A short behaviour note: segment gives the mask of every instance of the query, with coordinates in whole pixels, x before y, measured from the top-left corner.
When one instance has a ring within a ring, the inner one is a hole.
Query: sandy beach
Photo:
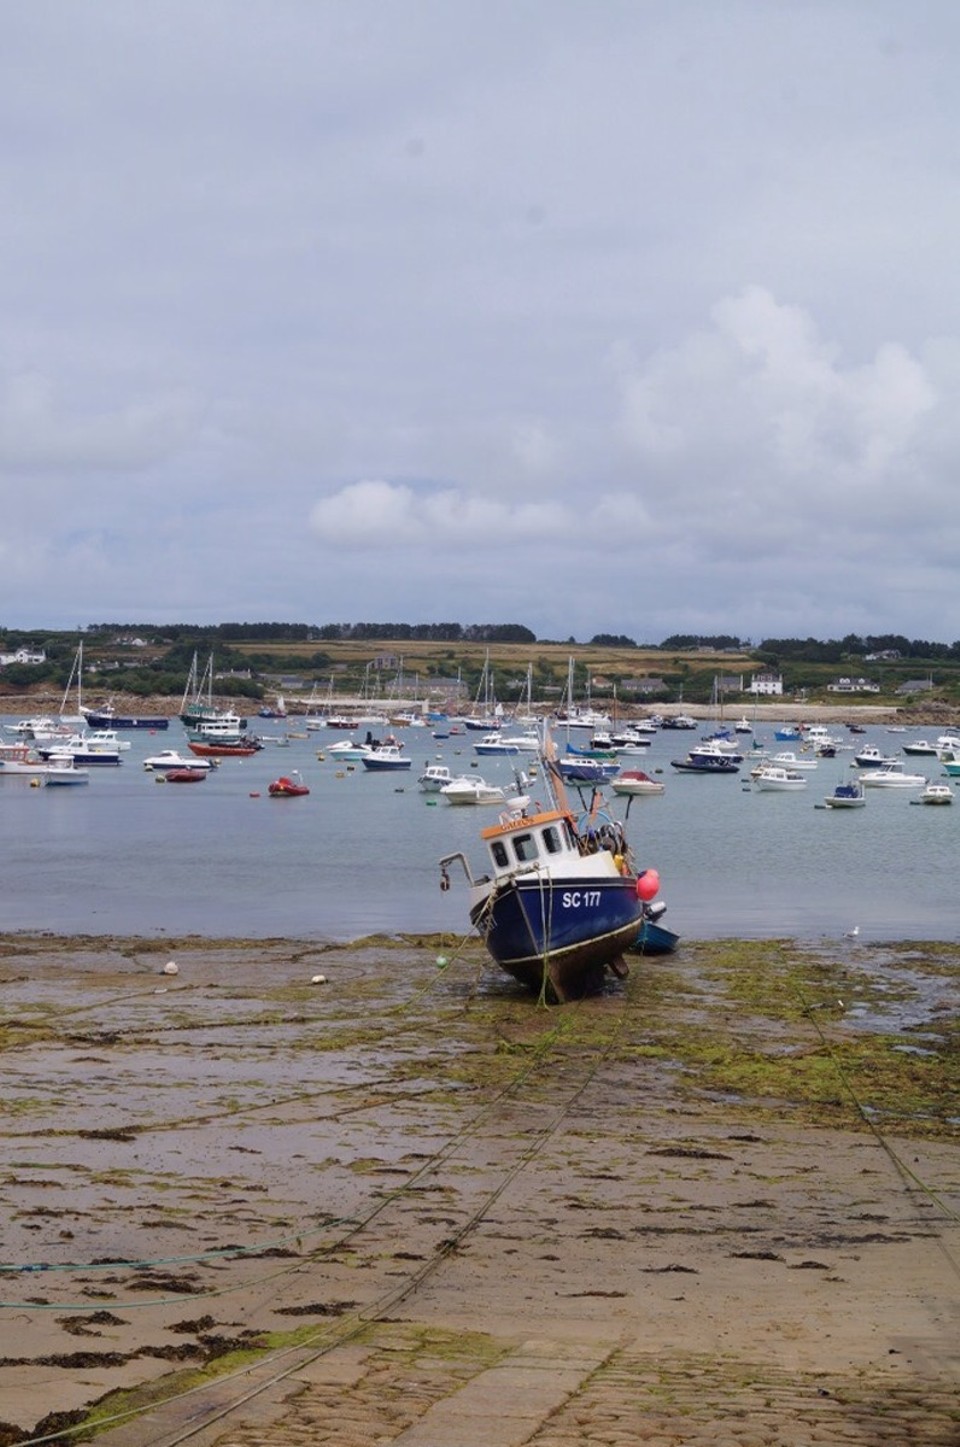
[[[476,941],[404,938],[329,947],[291,940],[136,940],[35,935],[0,939],[3,1028],[3,1350],[0,1362],[0,1443],[71,1440],[92,1409],[111,1447],[168,1447],[183,1441],[229,1447],[394,1443],[402,1447],[617,1447],[626,1444],[960,1442],[960,1077],[955,946],[696,942],[671,957],[634,960],[629,981],[581,1004],[548,1010],[493,972]]]

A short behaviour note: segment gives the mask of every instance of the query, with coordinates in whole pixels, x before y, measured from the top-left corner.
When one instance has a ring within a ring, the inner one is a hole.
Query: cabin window
[[[509,862],[506,848],[502,841],[497,840],[492,843],[491,850],[494,861],[498,868],[506,868]]]
[[[542,836],[547,853],[554,854],[561,852],[562,848],[561,840],[557,829],[552,825],[545,828],[542,832]]]
[[[523,863],[537,859],[538,853],[536,841],[532,834],[527,833],[514,836],[514,851],[518,862]]]

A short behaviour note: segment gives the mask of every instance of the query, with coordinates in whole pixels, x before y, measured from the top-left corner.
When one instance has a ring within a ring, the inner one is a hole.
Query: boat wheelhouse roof
[[[566,820],[572,824],[572,815],[566,811],[558,809],[537,813],[532,815],[520,813],[503,815],[498,823],[481,830],[480,835],[481,839],[488,840],[519,830],[524,830],[541,825]]]

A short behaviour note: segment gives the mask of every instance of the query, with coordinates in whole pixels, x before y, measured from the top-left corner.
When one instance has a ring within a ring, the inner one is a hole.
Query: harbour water
[[[399,731],[414,767],[404,773],[375,774],[316,756],[343,735],[317,731],[281,747],[273,740],[251,759],[225,761],[200,785],[161,784],[142,759],[164,747],[186,748],[181,726],[174,721],[166,733],[131,733],[121,766],[95,768],[85,788],[36,788],[26,776],[0,779],[0,820],[4,862],[0,887],[0,930],[84,934],[284,937],[342,941],[373,933],[467,933],[466,897],[457,871],[441,893],[437,859],[461,848],[480,870],[479,829],[496,818],[496,810],[451,806],[418,790],[416,776],[427,761],[446,761],[455,772],[479,772],[490,781],[510,782],[519,759],[475,759],[470,733],[439,742],[423,729]],[[638,866],[657,868],[668,909],[664,922],[683,937],[839,939],[856,926],[861,940],[960,939],[960,899],[956,885],[960,808],[916,807],[917,790],[869,790],[866,809],[844,812],[816,808],[841,778],[853,776],[851,751],[821,761],[800,793],[760,793],[751,787],[746,763],[739,775],[702,777],[674,773],[669,759],[683,754],[699,734],[669,731],[658,734],[644,757],[623,762],[664,778],[663,796],[609,800],[610,812],[624,818]],[[280,800],[267,797],[269,781],[296,768],[310,787],[310,797]],[[856,738],[895,753],[905,739],[877,726]],[[909,760],[908,768],[937,779],[942,769],[935,757]],[[775,746],[769,725],[759,735],[771,748]]]

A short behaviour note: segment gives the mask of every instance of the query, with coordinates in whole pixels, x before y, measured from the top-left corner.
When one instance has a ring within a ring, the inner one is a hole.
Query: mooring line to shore
[[[363,1332],[425,1282],[480,1224],[490,1209],[560,1127],[573,1106],[591,1084],[620,1039],[627,1014],[626,1001],[612,1024],[611,1031],[566,1099],[460,1227],[440,1243],[429,1258],[413,1274],[372,1303],[292,1345],[264,1355],[259,1361],[155,1401],[90,1422],[89,1415],[81,1422],[43,1436],[24,1439],[21,1447],[41,1447],[45,1444],[64,1441],[95,1426],[98,1431],[127,1422],[245,1376],[320,1342],[317,1349],[246,1391],[225,1406],[214,1409],[174,1435],[141,1440],[137,1447],[150,1447],[150,1442],[175,1447],[230,1415],[250,1401]],[[452,1137],[402,1185],[386,1195],[335,1244],[262,1279],[253,1286],[303,1271],[356,1237],[389,1206],[404,1198],[423,1178],[437,1169],[478,1129],[485,1117],[524,1085],[534,1071],[543,1064],[554,1044],[567,1032],[569,1018],[563,1017],[541,1036],[530,1056],[491,1100],[484,1104],[469,1123]],[[216,1297],[238,1287],[203,1294]]]
[[[147,1270],[162,1266],[193,1264],[247,1255],[252,1256],[299,1242],[339,1225],[355,1225],[351,1218],[336,1218],[312,1229],[299,1229],[249,1247],[235,1246],[169,1257],[87,1262],[56,1262],[0,1263],[0,1278],[66,1272],[110,1270]],[[240,1112],[232,1110],[227,1112],[213,1112],[138,1127],[137,1134],[159,1133],[234,1117]],[[316,1090],[299,1091],[287,1096],[244,1107],[244,1115],[313,1099],[320,1095],[338,1095],[343,1088],[332,1089],[326,1085]],[[436,985],[435,977],[399,1005],[391,1008],[392,1013],[402,1013],[421,1001]],[[174,1304],[178,1297],[154,1298],[115,1303],[121,1310]],[[76,1303],[33,1303],[36,1310],[89,1311],[90,1302]],[[230,1287],[193,1294],[194,1299],[209,1299],[228,1294],[242,1287]],[[461,939],[450,961],[444,960],[444,968],[455,961],[473,937],[465,934]],[[0,1311],[22,1308],[23,1302],[0,1300]],[[123,993],[110,998],[116,1001],[134,997]],[[36,1140],[36,1132],[23,1132],[24,1138]],[[256,1023],[254,1019],[239,1022],[241,1027]],[[465,1004],[459,1007],[459,1013],[466,1013]],[[352,1087],[365,1090],[366,1085]],[[359,1109],[369,1108],[366,1102]],[[394,1098],[386,1091],[387,1099]]]
[[[894,1168],[906,1192],[918,1191],[937,1207],[945,1220],[955,1224],[960,1222],[960,1213],[915,1172],[891,1144],[860,1097],[848,1073],[818,1020],[814,1005],[808,1001],[799,985],[794,980],[792,988],[805,1016],[811,1023],[844,1090],[853,1104],[858,1114]],[[960,1278],[960,1263],[947,1243],[939,1233],[936,1238],[939,1249],[953,1274]]]

